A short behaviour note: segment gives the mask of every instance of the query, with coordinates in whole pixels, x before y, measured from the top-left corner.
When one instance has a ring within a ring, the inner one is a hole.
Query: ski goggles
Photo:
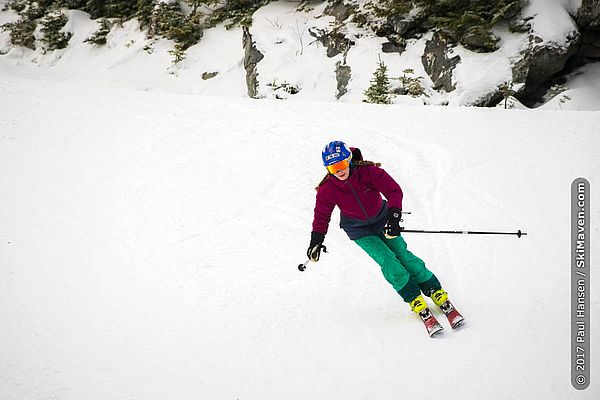
[[[327,170],[332,174],[334,174],[338,172],[344,170],[350,166],[350,159],[344,159],[334,164],[326,166]]]

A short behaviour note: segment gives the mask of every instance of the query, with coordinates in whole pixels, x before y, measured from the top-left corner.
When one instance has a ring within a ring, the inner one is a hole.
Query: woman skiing
[[[333,210],[337,205],[341,212],[340,226],[354,242],[378,263],[385,278],[415,313],[419,314],[431,336],[442,329],[429,310],[422,293],[432,298],[433,302],[444,310],[444,306],[453,308],[448,300],[448,294],[442,287],[437,277],[427,268],[422,260],[406,249],[407,245],[401,235],[401,223],[403,193],[399,185],[388,173],[373,162],[363,161],[359,149],[349,149],[342,141],[332,141],[322,150],[322,161],[329,172],[317,188],[316,202],[310,244],[306,253],[311,261],[318,261]],[[453,320],[449,320],[454,327]]]

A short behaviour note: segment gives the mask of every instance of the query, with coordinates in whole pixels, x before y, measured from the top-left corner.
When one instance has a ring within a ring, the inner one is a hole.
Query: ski
[[[419,316],[423,322],[428,333],[431,338],[439,334],[443,331],[443,328],[435,317],[428,308],[427,308],[422,311],[418,313]]]
[[[449,300],[445,301],[440,307],[443,312],[446,316],[452,328],[455,329],[462,325],[464,321],[464,317],[460,314]]]

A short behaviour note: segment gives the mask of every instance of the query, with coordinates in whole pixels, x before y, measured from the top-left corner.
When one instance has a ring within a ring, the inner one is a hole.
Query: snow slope
[[[588,390],[578,393],[570,385],[570,267],[569,222],[571,181],[581,175],[591,181],[592,245],[598,243],[600,147],[598,112],[534,111],[265,101],[114,90],[89,90],[88,86],[6,75],[0,75],[0,396],[3,400],[64,399],[390,399],[402,398],[487,399],[597,399],[600,393],[597,371]],[[469,322],[466,328],[433,340],[382,277],[378,267],[336,227],[336,215],[326,240],[330,253],[301,273],[295,267],[305,259],[314,202],[314,186],[325,173],[320,165],[320,149],[327,141],[338,138],[361,147],[367,158],[380,161],[405,189],[406,228],[525,230],[528,237],[405,235],[410,247],[438,275]],[[598,295],[592,289],[591,370],[600,371]],[[600,288],[600,274],[593,272],[591,287]]]

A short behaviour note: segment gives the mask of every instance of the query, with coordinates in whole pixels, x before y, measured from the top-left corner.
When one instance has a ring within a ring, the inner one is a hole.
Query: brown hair
[[[380,167],[382,163],[363,160],[359,160],[352,163],[355,167],[369,166],[373,166]],[[327,173],[321,181],[315,188],[316,191],[318,191],[322,185],[326,182],[328,178],[331,174]]]

